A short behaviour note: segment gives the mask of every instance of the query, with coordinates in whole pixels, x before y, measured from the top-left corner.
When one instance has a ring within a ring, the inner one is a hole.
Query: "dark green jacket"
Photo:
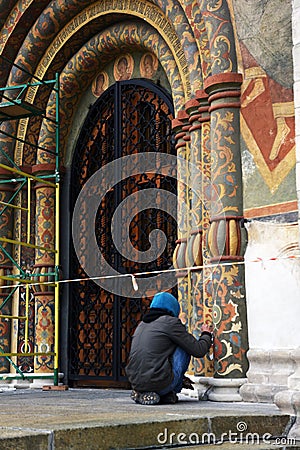
[[[189,354],[196,357],[203,357],[208,351],[211,345],[211,337],[209,333],[203,333],[198,341],[194,336],[187,332],[186,328],[178,318],[168,315],[164,315],[149,323],[141,322],[138,326],[133,336],[132,344],[129,358],[129,362],[126,368],[126,372],[133,389],[141,392],[150,391],[159,391],[165,388],[172,382],[173,376],[172,368],[170,358],[178,345]]]

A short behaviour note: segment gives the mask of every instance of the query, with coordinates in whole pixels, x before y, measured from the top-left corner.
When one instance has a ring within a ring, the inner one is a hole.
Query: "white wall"
[[[296,125],[296,180],[298,200],[298,224],[284,224],[268,222],[253,221],[248,224],[249,241],[245,256],[246,264],[246,282],[249,340],[250,349],[266,349],[295,348],[299,346],[300,338],[300,328],[297,321],[300,316],[300,264],[299,253],[300,231],[300,105],[300,0],[293,0],[293,16],[292,20],[293,36],[294,84],[294,94]],[[298,259],[290,260],[285,257],[298,254]],[[261,257],[264,262],[252,262]],[[279,259],[273,260],[268,260],[274,257]]]
[[[267,222],[253,221],[247,224],[249,241],[245,256],[246,264],[246,283],[249,341],[250,349],[289,349],[298,347],[300,340],[300,329],[299,325],[300,309],[300,259],[289,259],[288,256],[299,255],[299,248],[298,243],[299,231],[298,224],[282,224]],[[276,260],[269,260],[275,256]],[[257,262],[260,257],[262,261]]]
[[[298,219],[300,224],[300,157],[300,0],[293,0],[293,17],[292,21],[293,31],[293,50],[294,72],[294,98],[295,108],[296,130],[296,181],[297,185],[298,205]],[[299,238],[300,241],[300,235]]]

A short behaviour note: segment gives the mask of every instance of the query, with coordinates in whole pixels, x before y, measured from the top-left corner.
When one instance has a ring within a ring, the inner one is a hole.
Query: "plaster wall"
[[[300,258],[288,258],[293,255],[299,255],[298,239],[299,235],[298,224],[281,224],[268,222],[252,221],[247,224],[249,241],[245,256],[246,264],[246,280],[249,339],[250,349],[260,349],[271,350],[298,347],[300,339],[299,319],[300,315],[300,301],[299,297],[300,287]]]
[[[295,122],[296,148],[296,184],[298,204],[298,221],[300,225],[300,157],[300,26],[299,28],[300,20],[300,0],[294,0],[293,5],[293,18],[292,22],[293,38],[293,50],[294,72],[294,93],[295,115]]]
[[[292,5],[293,9],[292,20],[293,49],[294,77],[294,95],[295,117],[296,160],[296,184],[298,207],[298,223],[300,232],[300,215],[299,211],[300,201],[300,30],[299,26],[300,22],[300,0],[293,0]],[[293,372],[288,378],[287,389],[282,392],[278,392],[275,396],[274,401],[283,413],[292,414],[296,419],[292,428],[289,432],[289,437],[300,439],[300,364],[300,349],[298,345],[298,349],[293,349],[293,356],[294,368]],[[298,288],[294,305],[295,314],[298,314],[298,310],[300,301],[299,296],[299,272],[298,275]],[[295,328],[290,328],[293,334],[295,333],[298,338],[299,331]]]
[[[253,402],[274,402],[275,396],[288,388],[288,379],[294,372],[295,368],[294,355],[299,345],[300,337],[299,321],[300,309],[300,259],[296,257],[300,254],[298,245],[299,231],[298,223],[285,223],[265,222],[254,220],[247,223],[249,241],[245,256],[246,269],[245,274],[247,302],[249,349],[247,354],[249,362],[249,369],[247,373],[247,382],[240,388],[240,393],[244,401]]]
[[[288,221],[296,220],[297,199],[295,177],[295,128],[293,96],[292,18],[292,5],[291,0],[232,0],[233,10],[233,15],[237,38],[237,54],[239,65],[239,70],[243,75],[243,80],[241,100],[241,146],[243,177],[243,191],[244,213],[247,218],[265,217],[276,214],[291,213],[293,218]]]

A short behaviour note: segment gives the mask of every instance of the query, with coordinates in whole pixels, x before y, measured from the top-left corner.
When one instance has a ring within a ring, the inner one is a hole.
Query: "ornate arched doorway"
[[[72,163],[71,186],[71,203],[73,207],[85,183],[98,171],[110,163],[122,157],[148,152],[175,154],[174,141],[172,137],[171,121],[173,117],[173,108],[171,100],[167,92],[152,82],[141,80],[120,81],[110,87],[91,108],[80,133]],[[130,293],[130,280],[123,279],[120,292],[106,290],[93,281],[84,281],[87,276],[73,248],[70,263],[72,279],[83,278],[82,282],[72,283],[70,297],[69,380],[72,385],[124,386],[126,382],[125,371],[132,333],[154,294],[153,281],[149,277],[149,286],[145,288],[140,298],[131,298]],[[106,192],[105,196],[100,200],[95,222],[95,232],[98,249],[110,266],[120,274],[138,273],[148,271],[157,271],[171,267],[177,233],[176,218],[169,217],[160,205],[159,195],[156,200],[158,207],[142,209],[137,206],[135,194],[145,189],[163,189],[176,194],[176,167],[173,167],[173,176],[161,175],[161,168],[157,167],[151,172],[145,172],[126,177]],[[167,238],[167,245],[159,257],[149,262],[137,262],[129,250],[145,252],[149,249],[149,235],[153,229],[161,229]],[[115,245],[112,229],[113,218],[117,207],[128,197],[131,198],[114,225],[120,238],[122,251]],[[85,216],[77,218],[82,224],[85,220]],[[103,177],[100,182],[105,184],[109,181]],[[87,236],[83,234],[80,239],[86,242]],[[87,258],[93,258],[94,254],[88,254]],[[130,242],[125,242],[128,235]]]

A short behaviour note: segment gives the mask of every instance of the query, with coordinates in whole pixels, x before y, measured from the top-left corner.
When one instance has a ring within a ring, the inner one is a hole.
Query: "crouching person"
[[[191,356],[202,357],[209,351],[212,343],[212,334],[208,325],[203,325],[199,340],[189,333],[178,317],[180,310],[179,302],[171,293],[161,292],[155,295],[150,305],[150,309],[136,329],[133,336],[129,360],[126,371],[132,390],[131,398],[137,403],[145,405],[152,405],[160,403],[176,403],[178,399],[177,395],[183,387],[191,387],[191,381],[184,375],[189,365]]]

